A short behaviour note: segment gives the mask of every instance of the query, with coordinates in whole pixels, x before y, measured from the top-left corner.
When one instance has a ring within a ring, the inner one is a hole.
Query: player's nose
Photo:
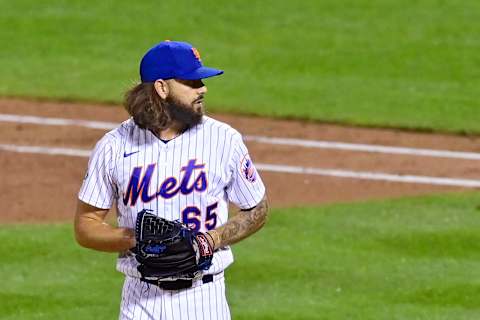
[[[204,94],[208,91],[206,86],[204,84],[203,86],[198,88],[198,92],[201,96],[202,95]]]

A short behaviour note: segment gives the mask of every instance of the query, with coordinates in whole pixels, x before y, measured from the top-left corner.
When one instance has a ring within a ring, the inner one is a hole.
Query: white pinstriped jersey
[[[204,232],[215,228],[225,223],[228,218],[228,202],[232,202],[243,210],[256,206],[264,196],[265,187],[252,162],[239,132],[226,124],[205,116],[201,123],[166,143],[160,140],[149,130],[140,129],[132,119],[126,120],[117,128],[107,133],[97,144],[91,155],[86,175],[79,193],[79,200],[98,208],[109,209],[116,202],[119,226],[134,229],[137,213],[143,209],[150,209],[160,216],[172,220],[179,219],[194,229]],[[234,260],[229,247],[215,252],[212,265],[204,274],[217,274],[229,266]],[[138,264],[132,255],[118,258],[117,269],[127,275],[134,277],[140,276],[136,268]]]

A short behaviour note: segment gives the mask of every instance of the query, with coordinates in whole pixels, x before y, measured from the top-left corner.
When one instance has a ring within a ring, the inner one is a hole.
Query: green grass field
[[[208,103],[209,110],[374,126],[384,126],[480,134],[480,55],[480,3],[476,1],[411,0],[301,1],[182,1],[114,1],[46,0],[0,0],[0,95],[75,101],[120,102],[124,91],[137,80],[138,62],[145,51],[156,42],[166,39],[188,41],[198,46],[205,64],[226,70],[223,76],[206,81],[209,88]],[[270,221],[260,233],[235,246],[236,262],[228,271],[228,295],[234,319],[426,319],[480,319],[480,195],[469,193],[403,199],[312,208],[273,210]],[[113,319],[117,317],[122,278],[114,269],[115,256],[82,249],[75,244],[71,225],[0,225],[0,280],[0,319]]]
[[[478,50],[480,43],[480,2],[472,0],[459,1],[419,0],[395,1],[391,0],[319,1],[231,1],[219,3],[215,1],[139,1],[133,5],[131,1],[99,1],[94,4],[80,0],[14,1],[0,0],[0,41],[2,45],[0,52],[0,95],[62,99],[120,102],[124,91],[137,79],[138,62],[145,51],[156,42],[166,39],[191,41],[199,48],[207,64],[225,69],[225,76],[207,81],[210,90],[208,102],[211,110],[380,126],[389,126],[463,132],[480,132],[479,94],[480,74]]]
[[[235,246],[236,262],[228,271],[228,293],[234,319],[429,319],[478,319],[480,315],[480,215],[479,211],[480,195],[472,194],[443,195],[366,203],[334,205],[325,207],[273,210],[269,223],[260,233]],[[74,243],[71,225],[45,225],[31,226],[18,225],[0,227],[1,255],[0,319],[113,319],[117,316],[122,278],[114,269],[114,256],[80,248]]]

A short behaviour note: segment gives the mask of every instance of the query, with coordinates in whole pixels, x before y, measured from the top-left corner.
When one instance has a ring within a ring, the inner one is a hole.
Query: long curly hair
[[[166,101],[161,98],[155,90],[154,83],[150,82],[145,83],[139,83],[125,93],[124,102],[124,106],[127,111],[133,118],[136,124],[143,129],[148,129],[154,132],[159,132],[167,128],[171,122],[171,117],[166,106]]]

